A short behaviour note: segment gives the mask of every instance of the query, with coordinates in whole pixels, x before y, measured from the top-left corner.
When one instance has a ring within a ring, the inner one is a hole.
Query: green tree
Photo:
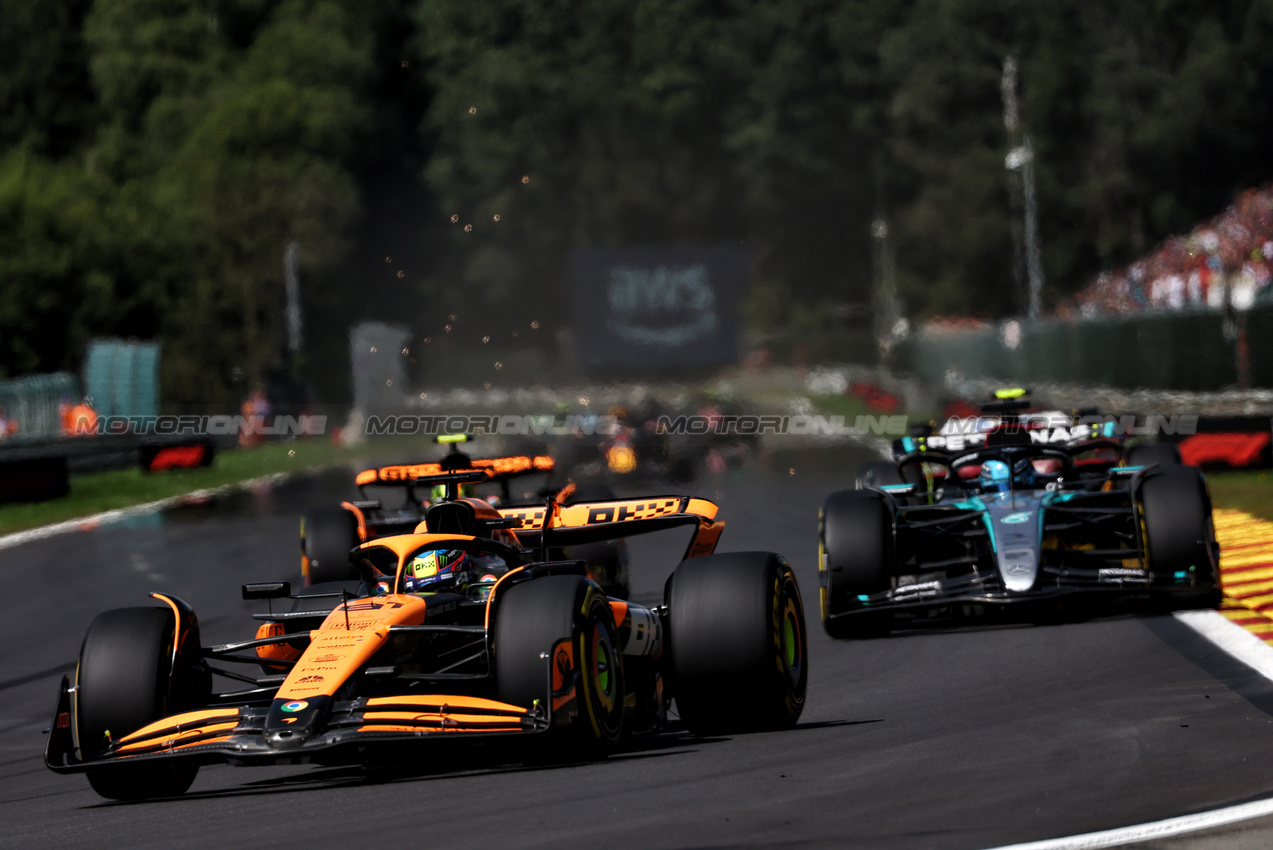
[[[360,189],[351,170],[376,124],[368,95],[374,82],[376,27],[395,5],[301,0],[268,5],[254,2],[218,4],[153,2],[149,0],[98,0],[87,26],[94,75],[109,122],[88,160],[118,182],[120,194],[135,199],[145,246],[128,272],[134,279],[154,281],[158,336],[164,341],[164,397],[182,404],[227,401],[236,369],[252,384],[283,368],[283,253],[289,242],[299,242],[307,275],[321,276],[345,256],[347,231],[361,214]]]

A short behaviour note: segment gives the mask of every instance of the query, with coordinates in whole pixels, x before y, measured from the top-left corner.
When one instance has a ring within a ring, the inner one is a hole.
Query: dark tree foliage
[[[815,328],[834,304],[868,302],[874,282],[871,220],[887,220],[906,312],[1008,314],[1023,307],[1014,285],[1014,229],[1001,89],[1004,56],[1017,57],[1023,130],[1033,138],[1044,262],[1051,302],[1222,208],[1237,191],[1270,180],[1273,130],[1273,3],[1268,0],[1158,0],[1137,4],[1007,0],[647,0],[626,4],[597,0],[72,0],[61,4],[0,0],[0,359],[0,376],[74,367],[91,336],[125,334],[164,342],[164,399],[188,405],[233,402],[235,390],[275,374],[310,379],[327,399],[344,392],[345,329],[362,317],[404,323],[426,337],[451,324],[459,349],[489,337],[548,346],[568,320],[568,257],[574,247],[737,243],[748,246],[753,260],[745,315],[756,330]],[[283,252],[292,241],[300,245],[307,346],[299,359],[285,351]]]
[[[54,3],[29,2],[25,0],[0,0],[0,123],[0,148],[6,149],[20,145],[47,155],[62,156],[76,149],[95,126],[95,103],[90,83],[82,31],[84,17],[92,0],[66,0]]]

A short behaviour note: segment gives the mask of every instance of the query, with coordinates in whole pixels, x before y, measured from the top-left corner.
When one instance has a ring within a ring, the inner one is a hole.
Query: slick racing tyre
[[[824,503],[819,515],[819,546],[820,608],[825,631],[834,638],[872,637],[888,632],[892,617],[887,612],[863,611],[860,597],[874,595],[888,590],[890,585],[888,567],[892,560],[892,513],[884,496],[860,489],[835,492]],[[845,617],[836,617],[847,612],[855,612]]]
[[[858,468],[857,487],[861,489],[871,487],[877,487],[900,485],[907,483],[903,478],[896,463],[889,461],[877,461],[864,464]]]
[[[696,734],[790,728],[796,723],[804,707],[808,674],[805,619],[798,586],[790,565],[778,555],[766,551],[707,555],[683,561],[668,580],[665,590],[669,667],[673,694],[681,720]]]
[[[1185,585],[1191,587],[1218,588],[1218,572],[1213,553],[1214,530],[1211,515],[1211,504],[1201,471],[1189,466],[1165,466],[1148,472],[1140,483],[1138,496],[1143,534],[1149,565],[1155,585]]]
[[[551,732],[559,737],[558,756],[592,758],[603,757],[620,738],[623,724],[624,692],[622,653],[612,610],[599,586],[585,576],[545,576],[520,583],[504,591],[495,617],[493,638],[497,700],[518,706],[531,708],[536,702],[553,713],[554,727]]]
[[[1178,466],[1182,464],[1181,454],[1177,446],[1167,444],[1146,444],[1130,447],[1127,452],[1125,462],[1127,466],[1148,466],[1156,464],[1162,466]]]
[[[349,551],[360,544],[357,521],[351,512],[338,506],[307,509],[301,520],[300,536],[302,560],[302,570],[306,586],[330,582],[357,580],[359,576],[349,563]]]
[[[174,620],[170,610],[153,607],[115,609],[102,613],[92,622],[82,644],[77,671],[74,706],[75,732],[83,759],[98,757],[111,742],[177,711],[192,707],[172,705],[171,694],[184,689],[175,686],[170,677]],[[100,796],[121,801],[181,795],[187,791],[197,775],[198,765],[187,760],[171,760],[90,769],[86,774],[92,787]]]

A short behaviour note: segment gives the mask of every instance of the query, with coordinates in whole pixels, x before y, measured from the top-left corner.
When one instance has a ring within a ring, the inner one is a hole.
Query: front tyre
[[[1218,567],[1214,555],[1214,534],[1209,497],[1201,471],[1189,466],[1163,466],[1149,472],[1140,482],[1138,494],[1143,534],[1149,567],[1155,585],[1173,588],[1216,589],[1215,604],[1219,601]]]
[[[537,702],[553,711],[554,729],[567,756],[603,757],[621,737],[623,722],[624,692],[622,656],[612,609],[598,586],[585,576],[545,576],[520,583],[503,592],[494,622],[495,679],[498,700],[528,709]]]
[[[174,620],[170,610],[153,607],[115,609],[99,615],[91,624],[82,645],[77,671],[74,707],[76,739],[83,759],[88,760],[101,755],[111,742],[187,706],[174,706],[170,695],[183,689],[173,687],[171,672]],[[130,800],[185,794],[197,775],[198,764],[186,760],[170,760],[87,770],[88,781],[98,794],[109,799]]]
[[[875,596],[888,590],[890,586],[889,564],[892,558],[892,513],[884,497],[867,490],[846,490],[831,494],[821,508],[819,516],[819,551],[820,605],[824,630],[833,638],[873,637],[886,633],[891,625],[891,615],[886,611],[863,610],[863,597]]]
[[[808,661],[804,612],[794,573],[787,561],[772,552],[744,552],[703,556],[683,561],[671,575],[665,590],[668,631],[668,651],[674,695],[681,719],[697,734],[791,728],[804,708],[808,675]]]

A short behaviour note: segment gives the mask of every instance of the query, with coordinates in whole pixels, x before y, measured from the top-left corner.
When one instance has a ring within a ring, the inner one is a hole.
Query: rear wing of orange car
[[[441,463],[397,464],[364,470],[357,475],[355,482],[356,486],[413,486],[418,478],[460,471],[477,470],[486,472],[488,480],[505,480],[519,476],[552,472],[556,466],[551,456],[507,456],[503,457],[468,460],[467,465],[457,469],[453,464]]]
[[[726,521],[715,519],[719,508],[712,501],[684,496],[656,496],[588,502],[562,506],[553,501],[546,505],[512,506],[499,509],[501,517],[519,522],[511,529],[525,545],[537,545],[544,549],[611,540],[684,526],[694,526],[694,533],[684,555],[685,559],[711,554],[714,550]]]

